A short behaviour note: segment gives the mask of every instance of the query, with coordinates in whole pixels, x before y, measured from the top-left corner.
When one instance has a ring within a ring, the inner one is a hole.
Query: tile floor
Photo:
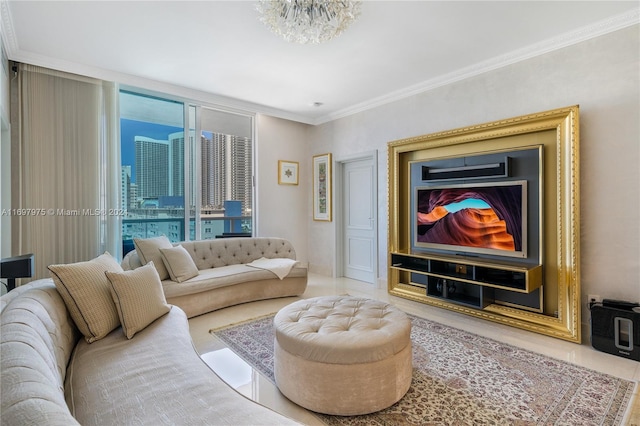
[[[583,336],[584,343],[580,345],[490,322],[388,295],[385,287],[381,289],[371,284],[343,278],[335,279],[310,273],[308,286],[303,298],[327,295],[349,294],[355,296],[367,297],[385,301],[393,304],[406,312],[510,344],[542,354],[625,379],[640,381],[640,363],[594,350],[589,344],[587,336]],[[220,341],[209,333],[210,329],[216,328],[277,312],[280,308],[300,298],[283,298],[254,302],[231,307],[190,319],[190,331],[196,348],[204,359],[224,380],[241,393],[254,400],[307,425],[319,425],[323,424],[312,413],[292,403],[278,392],[277,388],[267,379],[244,362],[232,352]],[[635,416],[628,424],[636,424]]]

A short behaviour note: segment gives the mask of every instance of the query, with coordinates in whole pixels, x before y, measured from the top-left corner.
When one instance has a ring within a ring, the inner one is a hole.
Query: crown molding
[[[98,68],[35,54],[20,51],[10,11],[7,0],[0,0],[0,12],[1,18],[0,36],[6,54],[9,59],[106,80],[181,97],[205,102],[222,107],[232,108],[275,117],[312,125],[319,125],[394,102],[472,77],[600,36],[635,25],[640,24],[640,7],[629,11],[528,46],[422,82],[317,118],[307,116],[197,90],[136,76]]]
[[[370,100],[327,115],[314,120],[312,124],[317,125],[332,121],[394,102],[450,84],[541,55],[619,30],[635,25],[640,24],[640,7],[611,17],[560,35],[490,59],[423,82]]]
[[[1,22],[0,31],[0,38],[5,50],[5,52],[8,58],[12,58],[14,54],[18,51],[18,46],[17,39],[12,19],[7,0],[0,0],[0,18]]]
[[[2,25],[0,29],[0,36],[7,58],[15,61],[105,80],[116,82],[122,86],[129,86],[154,92],[171,95],[184,100],[193,100],[205,103],[209,106],[235,110],[253,114],[263,114],[305,124],[313,124],[313,120],[305,116],[262,105],[222,96],[211,93],[133,75],[95,67],[38,54],[23,52],[19,48],[11,14],[8,4],[8,0],[0,0],[0,18]]]
[[[179,101],[196,101],[208,106],[216,108],[230,109],[247,114],[262,114],[306,124],[313,124],[312,118],[263,105],[257,104],[196,89],[134,75],[91,66],[42,55],[19,51],[10,56],[11,60],[103,80],[116,82],[122,87],[131,87],[161,96],[168,95]]]

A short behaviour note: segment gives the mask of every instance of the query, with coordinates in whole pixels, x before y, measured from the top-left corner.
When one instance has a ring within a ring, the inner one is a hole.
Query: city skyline
[[[178,127],[121,118],[121,161],[123,169],[128,172],[122,174],[123,200],[127,209],[134,208],[136,202],[146,199],[158,199],[158,207],[162,198],[175,200],[184,195],[184,130]],[[252,159],[251,139],[203,131],[200,145],[201,182],[196,185],[200,190],[202,208],[221,209],[227,200],[241,200],[243,212],[250,211],[252,207]],[[191,131],[190,142],[193,142],[195,132]],[[131,194],[132,189],[136,195]]]
[[[183,131],[185,128],[121,118],[120,122],[121,144],[121,164],[124,166],[128,165],[132,167],[131,183],[137,183],[135,171],[135,136],[145,137],[156,140],[168,140],[170,134]]]

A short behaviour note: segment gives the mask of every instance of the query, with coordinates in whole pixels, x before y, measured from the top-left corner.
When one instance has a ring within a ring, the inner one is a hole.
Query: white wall
[[[262,115],[256,115],[256,169],[257,183],[256,224],[257,236],[286,238],[291,241],[296,251],[297,259],[304,262],[308,261],[307,221],[309,220],[311,210],[308,197],[311,185],[310,170],[311,166],[308,154],[308,125]],[[278,160],[299,161],[299,185],[278,185]]]
[[[326,152],[341,156],[377,149],[379,153],[379,278],[386,281],[387,267],[387,156],[386,145],[390,141],[573,105],[580,104],[581,230],[581,266],[583,307],[588,293],[604,297],[640,301],[640,101],[639,26],[634,26],[405,99],[325,124],[311,129],[311,155]],[[335,223],[309,223],[309,235],[316,248],[309,252],[309,262],[319,268],[335,270],[333,257],[324,255],[333,251]]]

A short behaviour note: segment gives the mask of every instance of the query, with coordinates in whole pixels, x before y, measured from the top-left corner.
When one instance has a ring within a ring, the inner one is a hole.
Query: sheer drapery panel
[[[14,215],[12,223],[12,252],[17,253],[35,253],[35,278],[49,277],[47,265],[57,263],[67,263],[88,260],[106,251],[116,256],[120,256],[119,237],[120,224],[116,209],[119,205],[119,163],[117,105],[117,89],[116,84],[20,63],[12,89],[17,91],[16,108],[17,122],[13,122],[12,208],[25,214]]]

